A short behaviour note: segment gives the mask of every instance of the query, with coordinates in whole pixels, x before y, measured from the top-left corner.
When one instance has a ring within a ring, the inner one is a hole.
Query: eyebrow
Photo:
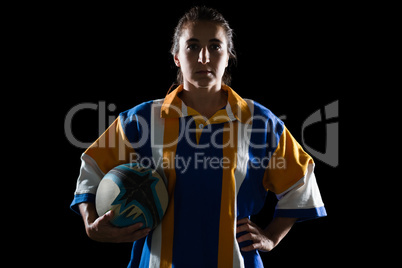
[[[187,40],[186,43],[193,42],[201,42],[197,39],[195,38],[191,38]],[[208,41],[211,42],[223,43],[221,40],[214,38],[213,38]]]

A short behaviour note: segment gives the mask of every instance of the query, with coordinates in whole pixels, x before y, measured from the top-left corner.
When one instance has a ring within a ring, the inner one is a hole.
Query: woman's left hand
[[[242,251],[246,251],[259,250],[265,252],[271,251],[275,247],[276,243],[270,238],[270,234],[260,228],[248,218],[244,218],[237,221],[237,233],[248,232],[236,239],[240,243],[248,240],[253,241],[251,245],[241,248]]]

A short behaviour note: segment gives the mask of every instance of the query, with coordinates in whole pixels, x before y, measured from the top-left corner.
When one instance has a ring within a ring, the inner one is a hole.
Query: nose
[[[199,55],[198,62],[199,62],[205,65],[206,64],[210,62],[210,56],[209,52],[207,48],[202,48]]]

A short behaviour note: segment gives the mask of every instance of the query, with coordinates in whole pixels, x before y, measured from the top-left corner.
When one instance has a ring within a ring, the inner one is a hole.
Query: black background
[[[339,99],[339,117],[330,122],[339,122],[339,166],[332,167],[316,159],[316,176],[327,211],[328,217],[296,224],[282,242],[271,252],[261,254],[266,267],[279,266],[307,265],[317,267],[326,264],[343,264],[352,253],[353,243],[344,243],[344,230],[351,228],[352,223],[347,221],[347,188],[345,147],[343,146],[346,115],[342,110],[347,100],[341,96],[341,90],[352,87],[350,79],[354,74],[354,40],[359,25],[352,22],[353,12],[348,5],[324,4],[304,4],[285,3],[280,6],[258,2],[213,2],[189,1],[184,4],[174,3],[140,3],[129,5],[108,4],[78,5],[69,4],[45,7],[50,11],[36,20],[41,21],[37,37],[33,38],[47,55],[44,61],[47,67],[39,76],[46,78],[46,86],[53,90],[52,102],[43,102],[41,109],[56,111],[57,119],[49,128],[56,133],[57,141],[51,147],[52,159],[58,166],[57,178],[50,178],[59,191],[50,194],[55,202],[56,207],[49,217],[46,232],[51,238],[45,253],[64,264],[79,267],[126,267],[130,257],[131,245],[93,242],[86,236],[81,218],[69,209],[80,167],[80,156],[86,148],[78,148],[66,137],[64,126],[68,112],[77,105],[84,103],[106,105],[106,114],[99,114],[99,110],[81,110],[73,116],[71,127],[76,140],[92,143],[104,130],[99,124],[100,117],[107,122],[117,117],[119,113],[147,100],[163,98],[175,78],[176,68],[169,52],[174,28],[179,18],[194,4],[205,4],[218,9],[229,22],[235,33],[235,46],[238,57],[237,67],[232,67],[232,87],[240,96],[258,101],[278,116],[285,117],[284,122],[295,138],[301,142],[302,124],[312,113]],[[310,127],[305,130],[305,143],[321,152],[325,152],[325,122]],[[271,220],[276,198],[270,194],[262,212],[252,218],[262,226]],[[107,109],[111,103],[115,106],[116,110]]]

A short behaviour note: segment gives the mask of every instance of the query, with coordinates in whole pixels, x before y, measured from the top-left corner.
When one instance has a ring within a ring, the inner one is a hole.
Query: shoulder
[[[151,105],[152,107],[153,100],[145,102],[144,102],[135,106],[132,108],[120,113],[120,117],[123,119],[126,119],[131,117],[134,115],[143,114],[150,110]]]
[[[257,102],[253,101],[245,100],[249,103],[250,102],[249,106],[252,111],[252,128],[250,137],[252,144],[257,146],[252,147],[255,149],[262,148],[267,148],[269,153],[272,154],[276,149],[278,145],[279,141],[281,137],[284,132],[285,128],[284,122],[275,115],[271,110]]]
[[[263,120],[274,126],[280,126],[280,128],[283,128],[284,124],[284,122],[278,117],[269,109],[261,104],[253,100],[247,99],[245,99],[253,116],[253,121],[259,120]]]
[[[159,100],[153,100],[144,102],[135,106],[134,107],[119,114],[120,123],[123,130],[126,135],[131,141],[136,139],[132,137],[139,138],[140,133],[149,133],[150,127],[152,123],[152,116],[156,117],[160,115],[160,111],[161,101]]]
[[[163,101],[163,99],[157,100],[151,100],[137,105],[130,109],[123,112],[119,114],[120,118],[121,121],[125,123],[138,120],[138,116],[146,120],[147,121],[149,120],[152,112],[157,112],[157,110],[160,111],[160,107]]]

